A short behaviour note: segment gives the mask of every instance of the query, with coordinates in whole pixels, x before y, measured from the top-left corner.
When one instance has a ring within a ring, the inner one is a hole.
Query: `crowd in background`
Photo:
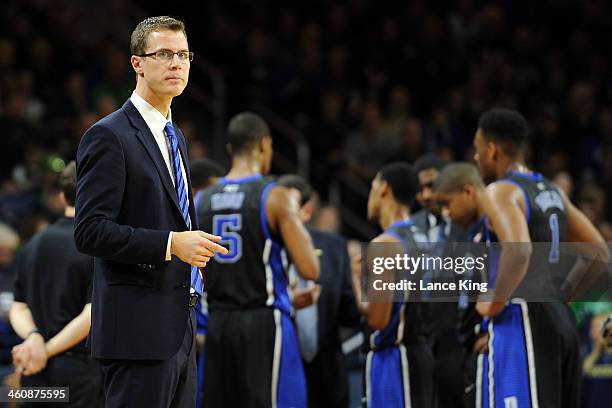
[[[398,160],[413,161],[425,152],[435,152],[446,160],[472,159],[471,143],[478,115],[494,105],[514,108],[525,114],[531,126],[530,164],[560,185],[596,224],[608,242],[612,241],[612,110],[612,5],[603,0],[485,1],[466,0],[450,1],[371,2],[367,0],[290,2],[275,0],[249,1],[210,0],[204,4],[176,1],[177,16],[186,22],[190,45],[196,56],[226,87],[223,109],[228,115],[258,104],[268,107],[305,135],[311,151],[309,178],[325,203],[333,178],[345,176],[365,185],[383,163]],[[145,16],[169,12],[168,8],[142,1],[89,2],[49,0],[5,1],[0,8],[0,267],[7,277],[14,250],[61,213],[55,176],[74,155],[81,136],[88,127],[123,104],[136,82],[129,65],[129,35],[133,26]],[[214,155],[210,146],[222,136],[214,132],[210,100],[191,90],[178,104],[176,119],[189,139],[191,159]],[[339,211],[326,206],[319,222],[333,229],[342,229]],[[193,68],[190,87],[212,94],[200,70]],[[363,215],[364,202],[343,203]],[[287,140],[278,137],[274,146],[282,151]],[[1,292],[10,287],[10,279],[0,279]]]
[[[412,161],[424,152],[436,152],[448,160],[470,158],[472,138],[478,114],[494,105],[516,108],[530,120],[532,141],[531,163],[548,177],[557,177],[610,238],[609,216],[612,206],[605,193],[612,187],[612,72],[610,66],[612,23],[609,4],[602,0],[578,1],[562,0],[505,2],[453,1],[369,2],[365,1],[288,3],[272,1],[210,1],[203,5],[205,12],[191,13],[194,4],[176,4],[187,24],[190,44],[199,59],[225,83],[224,111],[229,115],[259,103],[280,115],[305,135],[311,150],[310,179],[325,201],[331,180],[338,175],[347,175],[367,183],[380,164],[398,159]],[[153,3],[112,1],[94,5],[76,1],[32,0],[6,3],[0,11],[0,123],[4,133],[0,141],[1,169],[0,217],[18,230],[23,240],[58,212],[49,192],[55,189],[48,174],[61,168],[63,162],[73,158],[82,132],[97,120],[122,105],[135,85],[129,64],[129,47],[125,41],[136,20],[158,11]],[[207,101],[191,91],[176,115],[190,141],[191,159],[211,154],[210,146],[223,136],[213,132]],[[194,66],[190,86],[206,91],[209,86]],[[276,147],[282,151],[284,140],[278,137]]]

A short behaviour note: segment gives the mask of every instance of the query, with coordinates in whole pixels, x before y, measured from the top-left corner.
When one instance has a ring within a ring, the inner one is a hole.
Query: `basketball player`
[[[483,336],[476,343],[483,353],[479,359],[476,406],[481,407],[578,407],[580,375],[578,339],[572,312],[563,301],[563,294],[549,284],[550,275],[558,265],[560,258],[558,243],[567,241],[590,243],[588,257],[607,261],[608,253],[601,236],[587,218],[548,180],[541,175],[528,169],[524,163],[524,153],[528,130],[526,121],[518,112],[501,109],[494,109],[481,115],[474,141],[475,157],[483,177],[492,182],[486,189],[474,166],[464,163],[448,165],[441,173],[435,187],[438,198],[448,208],[453,221],[466,224],[476,220],[482,220],[482,231],[486,242],[515,243],[501,247],[498,262],[491,260],[489,267],[489,285],[495,287],[495,302],[479,302],[476,307],[479,314],[485,318],[479,328]],[[554,295],[545,302],[528,302],[512,295],[527,289],[526,282]],[[545,257],[539,253],[532,254],[532,242],[548,243],[549,252]],[[488,342],[483,348],[483,338]]]
[[[425,340],[422,303],[401,301],[362,301],[361,268],[359,262],[353,262],[353,284],[359,310],[366,317],[368,325],[373,331],[369,338],[370,350],[367,356],[365,378],[367,407],[372,408],[417,407],[431,407],[433,403],[433,357],[430,349]],[[411,254],[419,248],[414,236],[420,231],[410,219],[410,207],[419,188],[418,180],[412,166],[406,163],[392,163],[383,167],[372,181],[368,202],[368,220],[379,225],[385,231],[371,242],[394,244]],[[422,241],[428,241],[421,231]]]
[[[316,280],[319,274],[319,264],[309,235],[299,218],[299,204],[287,188],[279,186],[264,177],[271,167],[272,153],[272,140],[268,126],[262,118],[252,113],[242,113],[232,117],[227,130],[229,151],[232,163],[228,174],[202,193],[198,208],[199,220],[222,236],[230,252],[208,265],[205,280],[210,318],[205,348],[206,354],[203,403],[205,407],[291,407],[306,408],[306,384],[294,324],[291,319],[291,303],[288,291],[287,256],[304,279]]]

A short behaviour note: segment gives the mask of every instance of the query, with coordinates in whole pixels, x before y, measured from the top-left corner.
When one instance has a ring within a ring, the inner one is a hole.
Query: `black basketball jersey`
[[[395,301],[393,304],[390,319],[387,325],[384,329],[376,331],[370,334],[370,349],[380,349],[400,344],[409,344],[422,341],[424,340],[425,331],[424,316],[425,318],[424,303],[420,302],[415,299],[408,299],[408,292],[405,297],[406,301]],[[403,247],[404,251],[410,256],[419,256],[424,252],[419,243],[426,243],[427,239],[427,235],[418,228],[412,221],[407,220],[394,223],[385,230],[385,234],[395,237]],[[421,238],[417,237],[420,233]]]
[[[516,185],[524,194],[526,214],[525,214],[532,245],[532,253],[527,274],[515,293],[523,295],[528,299],[560,299],[561,295],[559,291],[559,279],[563,279],[567,271],[560,248],[560,243],[567,241],[568,219],[562,196],[557,187],[539,173],[522,173],[513,171],[508,173],[501,181],[510,182]]]
[[[562,197],[557,187],[551,182],[538,173],[529,174],[516,172],[509,172],[503,180],[509,181],[518,186],[523,192],[525,196],[526,210],[526,217],[530,235],[532,242],[538,242],[556,244],[567,240],[567,228],[568,220]],[[551,262],[558,258],[558,254],[553,252],[551,255]],[[555,251],[558,247],[550,249]]]
[[[213,261],[209,262],[205,269],[205,286],[209,310],[222,309],[249,309],[261,307],[274,307],[290,314],[291,304],[288,293],[287,266],[287,259],[283,243],[271,235],[268,224],[265,207],[268,192],[276,185],[272,181],[258,174],[244,178],[233,179],[222,178],[217,185],[208,188],[196,197],[197,214],[201,229],[223,237],[220,243],[230,251],[225,255],[217,254]]]

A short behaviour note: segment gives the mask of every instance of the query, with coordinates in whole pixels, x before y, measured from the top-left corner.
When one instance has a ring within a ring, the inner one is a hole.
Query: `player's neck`
[[[525,162],[521,159],[510,159],[501,163],[498,169],[497,175],[499,179],[504,177],[508,173],[513,171],[523,173],[529,173],[533,172],[523,163]]]
[[[410,217],[410,211],[406,206],[402,206],[395,203],[384,210],[381,215],[379,224],[382,229],[385,230],[391,225],[396,222],[409,219]]]
[[[257,161],[244,158],[234,158],[231,169],[230,170],[226,177],[227,178],[233,179],[251,176],[252,175],[261,173],[261,165]]]

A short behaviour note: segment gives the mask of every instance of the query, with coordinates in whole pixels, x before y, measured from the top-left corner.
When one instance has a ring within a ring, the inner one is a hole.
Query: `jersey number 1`
[[[560,258],[559,243],[559,228],[558,217],[556,213],[552,213],[549,218],[549,224],[551,231],[551,247],[549,255],[549,263],[558,263]]]
[[[242,256],[242,238],[239,232],[242,227],[242,218],[241,214],[219,214],[213,216],[213,234],[223,237],[219,244],[225,246],[229,251],[227,255],[217,254],[215,256],[215,260],[220,263],[234,263],[240,260]]]

